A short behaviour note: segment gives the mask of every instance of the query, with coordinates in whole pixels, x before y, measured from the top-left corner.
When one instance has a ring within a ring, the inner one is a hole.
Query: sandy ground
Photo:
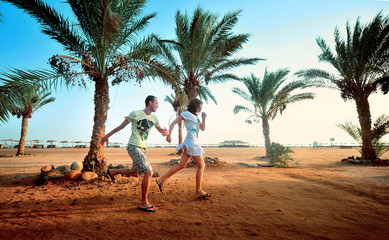
[[[88,149],[32,149],[26,150],[34,156],[24,157],[0,158],[0,239],[214,239],[379,239],[389,239],[389,167],[381,167],[349,165],[341,163],[340,159],[359,153],[354,149],[324,148],[316,150],[308,148],[294,148],[293,158],[301,163],[301,168],[272,168],[268,167],[250,168],[236,164],[239,162],[256,163],[255,157],[264,155],[264,148],[205,148],[206,156],[215,157],[228,163],[218,167],[209,167],[205,169],[204,189],[213,196],[206,200],[196,199],[195,194],[195,167],[187,168],[173,176],[165,185],[165,195],[161,194],[153,179],[149,193],[150,202],[160,210],[154,213],[146,213],[137,209],[140,201],[140,179],[123,177],[114,184],[107,180],[81,183],[57,182],[39,186],[35,186],[31,181],[43,165],[52,164],[57,166],[83,160]],[[154,148],[148,150],[147,155],[155,170],[163,174],[169,169],[163,164],[176,157],[169,155],[173,148]],[[125,149],[111,149],[106,150],[106,156],[109,162],[115,164],[129,164],[130,160]],[[0,154],[9,154],[17,151],[0,149]],[[389,158],[388,152],[383,158]]]

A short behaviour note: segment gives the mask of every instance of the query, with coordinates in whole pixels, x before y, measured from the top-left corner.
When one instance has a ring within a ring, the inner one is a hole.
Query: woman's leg
[[[168,172],[157,180],[160,184],[162,187],[164,183],[169,177],[170,177],[180,170],[184,169],[188,163],[191,157],[191,156],[187,154],[186,150],[184,150],[184,152],[179,163],[171,168],[170,168]]]
[[[194,160],[198,168],[197,167],[196,178],[196,195],[201,196],[208,194],[206,192],[202,190],[202,182],[205,165],[202,155],[198,155],[200,156],[193,156],[193,160]]]

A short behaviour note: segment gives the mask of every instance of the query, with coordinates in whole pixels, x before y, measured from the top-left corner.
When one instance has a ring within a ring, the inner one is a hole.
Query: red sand
[[[204,189],[213,195],[207,200],[200,200],[195,197],[195,167],[185,169],[173,176],[165,185],[165,195],[161,194],[153,179],[149,193],[150,202],[160,209],[155,213],[146,213],[137,209],[140,201],[140,179],[124,177],[114,184],[107,180],[76,184],[68,182],[59,182],[38,186],[32,184],[33,176],[39,174],[40,167],[48,164],[57,166],[77,161],[82,161],[88,149],[27,149],[34,156],[24,157],[0,158],[0,239],[201,239],[366,239],[389,239],[389,167],[381,167],[349,165],[340,163],[340,159],[359,153],[354,149],[324,148],[316,150],[305,148],[295,148],[292,157],[301,163],[301,168],[249,168],[235,164],[241,162],[256,163],[255,157],[264,155],[264,148],[205,148],[208,157],[217,157],[228,164],[217,167],[209,167],[205,169]],[[147,155],[155,171],[164,174],[169,168],[162,163],[178,157],[169,155],[173,148],[154,148],[148,150]],[[106,156],[109,162],[115,164],[127,164],[131,161],[125,149],[111,149],[106,150]],[[0,154],[16,153],[15,149],[10,150],[0,149]],[[388,152],[384,157],[389,157]]]

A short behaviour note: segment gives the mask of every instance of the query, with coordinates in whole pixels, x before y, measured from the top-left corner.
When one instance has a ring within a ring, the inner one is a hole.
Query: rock
[[[248,164],[248,167],[259,167],[259,165],[257,164]]]
[[[98,176],[96,173],[92,172],[83,172],[81,178],[83,179],[81,180],[89,181],[94,179],[99,177]]]
[[[253,163],[249,163],[239,162],[240,163],[236,163],[239,165],[249,167],[258,167],[261,165]]]
[[[77,180],[81,177],[82,173],[80,171],[76,170],[72,170],[70,171],[65,174],[65,178],[69,180],[73,180],[73,181]]]
[[[61,174],[61,172],[57,170],[54,169],[49,172],[45,173],[45,175],[51,178],[53,178],[60,174]]]
[[[80,162],[73,162],[70,167],[70,170],[76,170],[81,171],[83,168],[83,164]]]
[[[364,165],[369,165],[373,162],[371,160],[367,160],[363,159],[359,161]]]
[[[41,170],[42,173],[46,173],[51,171],[54,167],[53,165],[49,165],[42,167]]]
[[[66,175],[62,173],[60,174],[59,174],[56,176],[52,177],[52,179],[57,179],[62,178]]]
[[[155,178],[160,177],[160,174],[158,172],[154,172],[152,177]]]
[[[347,161],[354,164],[358,164],[361,163],[360,160],[356,159],[350,159]]]
[[[63,173],[70,171],[70,167],[67,165],[62,165],[64,166],[59,166],[54,169],[58,170]]]
[[[239,164],[237,165],[248,166],[248,164],[246,163],[240,162],[236,164]]]
[[[126,167],[122,164],[120,164],[115,168],[120,169],[122,169]]]

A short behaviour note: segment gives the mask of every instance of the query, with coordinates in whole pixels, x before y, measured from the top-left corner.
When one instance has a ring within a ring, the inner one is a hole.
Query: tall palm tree
[[[389,134],[389,117],[384,114],[383,114],[377,118],[373,125],[372,130],[372,138],[373,146],[375,150],[378,157],[379,157],[389,150],[389,147],[385,146],[383,142],[381,141],[382,137],[388,134]],[[361,128],[357,125],[353,124],[353,123],[349,121],[343,124],[337,124],[337,126],[343,130],[355,140],[358,144],[362,145],[362,132]]]
[[[235,53],[242,49],[242,45],[248,41],[249,34],[235,34],[231,31],[237,23],[241,11],[236,11],[228,13],[221,18],[215,14],[198,7],[194,11],[193,16],[190,18],[187,13],[183,14],[178,10],[175,17],[176,27],[175,31],[176,39],[169,43],[163,42],[161,45],[161,56],[170,69],[168,73],[164,72],[165,76],[173,81],[176,81],[176,87],[187,94],[189,102],[198,96],[200,89],[212,82],[224,82],[228,80],[235,80],[239,78],[228,71],[237,67],[255,63],[262,59],[256,58],[232,58]]]
[[[16,92],[15,95],[14,109],[11,113],[19,118],[22,117],[21,134],[18,149],[16,155],[24,155],[24,149],[25,143],[28,127],[28,119],[32,117],[32,115],[35,111],[49,103],[53,102],[56,99],[53,97],[49,97],[52,93],[44,89],[43,89],[38,86],[33,86],[29,88],[26,88],[21,91]]]
[[[385,95],[388,91],[389,83],[389,21],[388,17],[383,17],[381,11],[370,23],[363,25],[357,20],[353,30],[347,22],[347,34],[346,39],[342,39],[338,28],[335,29],[335,54],[331,51],[329,47],[323,39],[319,37],[316,41],[321,50],[319,60],[330,64],[337,70],[337,75],[332,74],[324,70],[316,69],[301,70],[295,74],[303,78],[308,81],[312,81],[318,86],[322,86],[337,89],[341,92],[341,97],[345,100],[355,100],[359,122],[362,132],[362,158],[373,160],[377,158],[373,145],[371,127],[371,118],[370,107],[368,99],[370,95],[380,89]]]
[[[159,76],[163,76],[164,67],[152,56],[155,50],[152,46],[156,41],[156,36],[150,36],[139,40],[138,36],[145,28],[151,18],[156,17],[156,12],[142,16],[142,11],[147,0],[98,0],[94,1],[84,0],[66,0],[75,15],[75,22],[71,23],[69,19],[64,17],[47,4],[40,0],[1,0],[8,2],[25,11],[33,17],[41,24],[43,33],[60,43],[70,55],[55,55],[49,61],[52,67],[59,73],[65,75],[68,83],[76,85],[85,85],[85,78],[95,85],[94,98],[95,109],[94,118],[94,123],[88,155],[84,158],[83,171],[92,170],[92,163],[94,163],[94,171],[100,175],[105,174],[107,168],[104,153],[104,146],[99,142],[104,135],[108,109],[109,97],[109,79],[113,85],[132,80],[140,81],[152,73],[158,73]]]
[[[251,114],[246,121],[248,123],[252,123],[253,119],[257,123],[262,121],[262,129],[265,140],[266,156],[270,157],[270,150],[271,146],[269,120],[273,120],[277,115],[279,111],[280,115],[286,108],[288,104],[297,102],[306,99],[314,99],[314,94],[310,92],[300,92],[300,90],[309,87],[304,81],[292,81],[289,83],[285,83],[289,70],[285,69],[280,69],[275,72],[268,72],[266,68],[262,81],[253,74],[247,77],[243,77],[240,81],[244,84],[248,92],[243,89],[235,87],[231,91],[240,96],[251,104],[252,108],[240,105],[236,105],[233,110],[233,113],[236,114],[242,111]]]

